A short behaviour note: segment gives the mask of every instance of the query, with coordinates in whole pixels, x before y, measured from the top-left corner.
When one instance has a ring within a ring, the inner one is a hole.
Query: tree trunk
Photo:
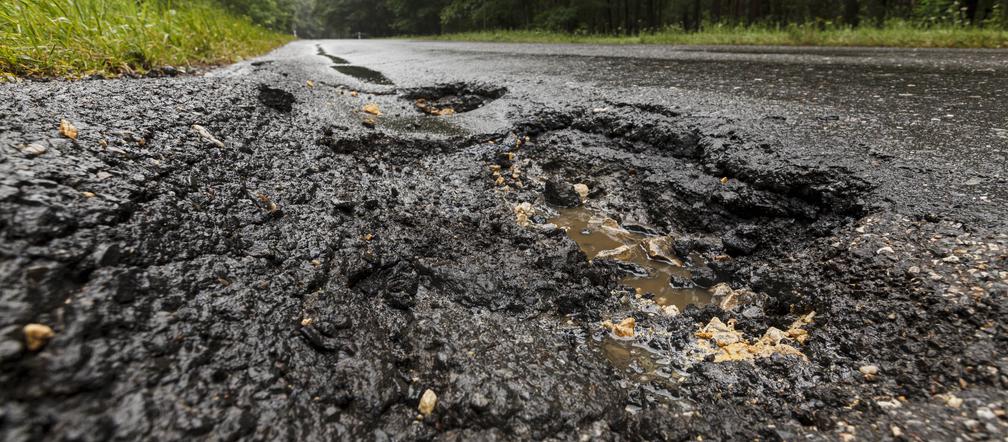
[[[978,0],[965,0],[966,10],[966,17],[968,21],[971,25],[975,24],[977,12],[978,4]]]
[[[761,13],[762,1],[760,0],[750,0],[749,3],[748,19],[747,24],[752,26],[760,17]]]
[[[613,6],[612,0],[607,0],[607,28],[606,32],[612,34],[610,33],[614,33]]]
[[[642,21],[641,6],[642,0],[635,0],[634,10],[634,14],[635,18],[633,23],[634,25],[634,34],[636,35],[640,33],[640,26]]]
[[[859,0],[845,0],[843,18],[844,24],[854,27],[859,26],[860,10],[860,5]]]
[[[711,22],[715,24],[720,23],[721,19],[721,0],[713,0],[711,8]]]
[[[701,28],[702,24],[701,0],[694,0],[694,8],[693,6],[694,14],[693,29],[695,32],[699,32]]]
[[[631,24],[630,11],[630,6],[629,4],[630,0],[623,0],[624,12],[624,25],[623,34],[629,34],[631,29],[630,22]]]
[[[876,28],[877,27],[882,28],[884,25],[887,15],[889,3],[887,0],[876,0],[874,18]]]

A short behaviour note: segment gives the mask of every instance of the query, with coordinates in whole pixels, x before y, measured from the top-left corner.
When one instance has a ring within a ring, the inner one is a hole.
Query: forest
[[[216,0],[235,13],[247,16],[257,23],[302,37],[377,37],[399,35],[424,35],[493,30],[538,30],[576,34],[633,35],[664,31],[698,32],[713,27],[752,27],[777,29],[796,26],[826,29],[869,27],[883,27],[895,23],[922,28],[946,27],[1003,28],[1008,24],[1008,0],[635,0]]]

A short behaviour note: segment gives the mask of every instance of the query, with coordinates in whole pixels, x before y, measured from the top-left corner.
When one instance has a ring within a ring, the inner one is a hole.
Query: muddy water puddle
[[[670,283],[671,278],[690,279],[691,275],[683,259],[672,254],[670,245],[665,243],[666,238],[625,229],[612,219],[600,215],[586,208],[558,209],[559,215],[549,221],[566,230],[569,237],[577,243],[589,259],[609,258],[618,261],[627,274],[622,283],[635,289],[642,295],[650,293],[656,303],[663,306],[673,304],[681,310],[690,304],[703,305],[711,302],[711,293],[706,288],[675,288]],[[700,257],[692,257],[687,262],[695,262]]]
[[[659,352],[644,345],[631,341],[625,341],[606,336],[593,344],[613,366],[640,382],[648,382],[658,379],[673,379],[679,376],[669,368],[671,362],[668,357],[663,355]]]

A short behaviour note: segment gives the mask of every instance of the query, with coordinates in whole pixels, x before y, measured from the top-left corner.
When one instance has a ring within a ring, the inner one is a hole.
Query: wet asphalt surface
[[[268,55],[196,76],[68,82],[38,80],[0,86],[0,432],[6,440],[253,440],[685,440],[878,440],[977,440],[1005,438],[1008,394],[1008,221],[1008,52],[994,51],[519,45],[368,41],[297,41]],[[684,287],[728,284],[730,297],[675,312],[620,283],[628,273],[648,271],[614,259],[591,260],[550,220],[560,206],[582,206],[614,227],[663,239],[693,277],[669,282]],[[418,413],[419,397],[429,388],[438,398],[431,413]],[[26,324],[44,324],[53,336],[30,341]],[[602,326],[635,318],[633,337]],[[62,118],[78,129],[75,140],[58,130]],[[583,201],[571,184],[587,186]],[[712,318],[730,324],[714,331]]]

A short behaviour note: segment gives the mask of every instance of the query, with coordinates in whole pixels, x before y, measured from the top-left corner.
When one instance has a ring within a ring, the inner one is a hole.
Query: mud
[[[339,79],[315,42],[297,42],[269,56],[273,63],[238,64],[206,77],[0,84],[0,431],[7,440],[209,439],[218,440],[527,440],[978,439],[1003,437],[1008,384],[1005,325],[1008,257],[1002,210],[983,204],[931,211],[955,192],[1001,201],[989,178],[970,186],[935,186],[917,193],[897,185],[905,175],[930,185],[945,176],[881,138],[864,138],[866,149],[836,138],[816,138],[831,155],[803,142],[824,123],[810,118],[791,125],[682,99],[688,106],[605,98],[557,79],[554,98],[495,64],[466,72],[450,53],[423,65],[433,73],[382,72],[402,86],[399,94],[349,93]],[[571,197],[550,181],[587,186],[584,207],[611,220],[633,240],[667,236],[669,257],[682,261],[660,290],[673,290],[674,301],[643,286],[638,294],[626,272],[659,264],[658,259],[597,259],[557,224],[556,196]],[[799,352],[725,363],[702,351],[698,331],[714,317],[731,324],[747,342],[808,317],[807,336],[785,338]],[[322,42],[328,53],[356,61],[401,56],[390,43]],[[53,336],[28,348],[24,328],[31,323],[51,328]],[[421,98],[451,107],[458,115],[424,115],[414,105]],[[616,336],[601,324],[635,318],[632,336]],[[724,283],[735,302],[709,302],[707,287]],[[59,120],[68,119],[79,131],[76,141],[59,135]],[[431,389],[437,404],[419,414],[420,397]],[[456,67],[459,76],[446,84],[438,65]],[[364,103],[380,105],[382,116],[364,115]],[[191,129],[196,124],[220,144]]]

